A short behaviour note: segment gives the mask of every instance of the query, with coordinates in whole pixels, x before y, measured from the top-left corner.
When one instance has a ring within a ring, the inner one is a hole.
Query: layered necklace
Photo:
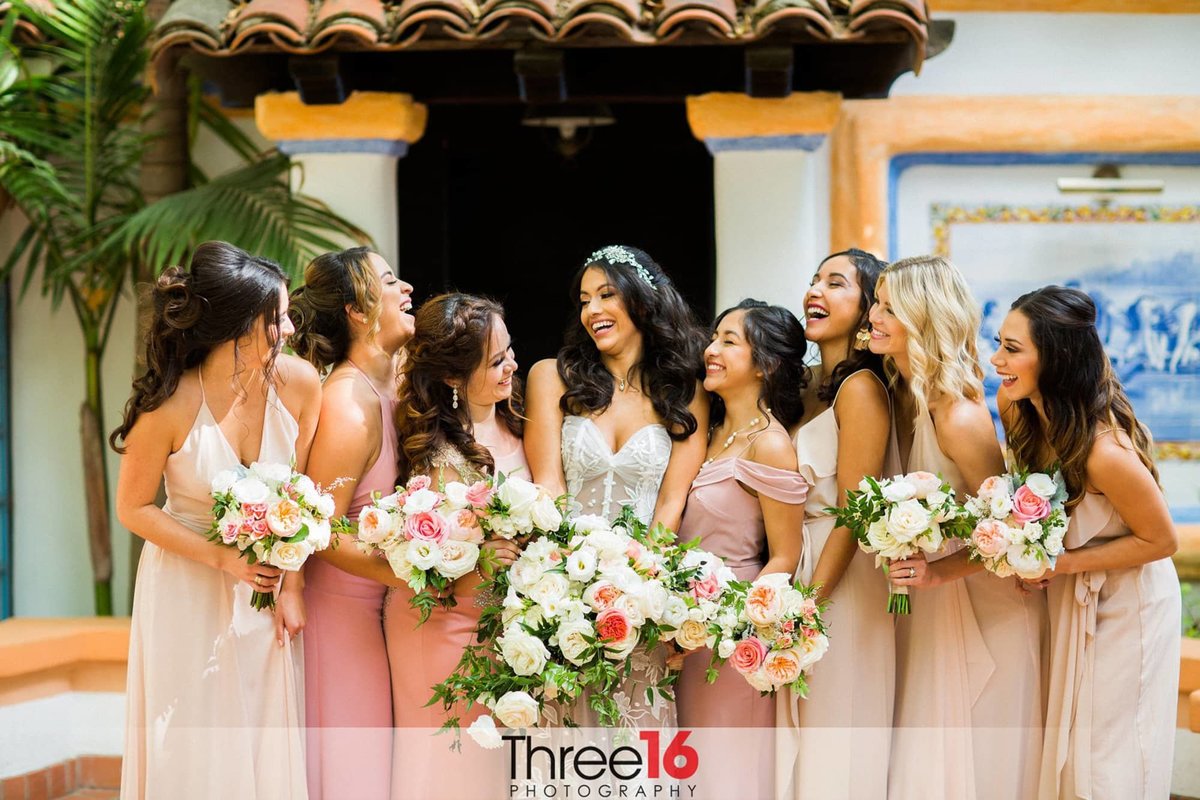
[[[762,414],[757,415],[744,426],[735,430],[725,439],[721,448],[715,454],[704,461],[703,465],[707,465],[715,460],[720,456],[731,446],[738,436],[749,432],[768,419],[772,409],[768,408],[765,416]]]

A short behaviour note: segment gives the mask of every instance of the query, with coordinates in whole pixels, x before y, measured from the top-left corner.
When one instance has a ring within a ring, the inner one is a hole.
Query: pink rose
[[[268,509],[267,503],[243,503],[241,506],[241,512],[244,517],[249,520],[265,519]]]
[[[265,519],[256,519],[246,521],[250,529],[249,534],[252,539],[256,541],[261,540],[267,536],[269,532],[269,528]]]
[[[599,581],[589,586],[584,593],[584,599],[594,610],[602,612],[611,608],[624,593],[609,581]]]
[[[477,481],[469,486],[466,492],[466,499],[472,506],[481,507],[487,506],[490,501],[493,494],[493,488],[485,481]]]
[[[978,496],[983,499],[988,500],[999,493],[1008,494],[1009,488],[1006,478],[1003,476],[990,476],[983,481],[979,487]]]
[[[693,579],[690,587],[692,595],[697,599],[715,599],[720,592],[720,585],[715,573],[712,573],[700,580]]]
[[[641,545],[634,541],[630,541],[625,550],[625,555],[632,561],[636,562],[643,552]]]
[[[803,627],[802,632],[805,638],[811,639],[816,637],[816,636],[820,635],[820,631],[817,628]]]
[[[408,493],[412,493],[424,489],[428,489],[431,485],[431,479],[425,475],[418,475],[411,478],[408,482],[406,488]]]
[[[1048,500],[1037,495],[1027,486],[1022,486],[1014,493],[1012,503],[1012,516],[1022,523],[1037,521],[1048,517],[1051,512],[1051,506]]]
[[[731,660],[735,669],[743,674],[748,674],[756,671],[760,666],[768,654],[768,647],[756,637],[752,636],[737,642]]]
[[[455,513],[451,523],[449,538],[453,540],[462,541],[480,544],[484,541],[484,533],[479,523],[479,519],[471,509],[461,509]]]
[[[603,643],[623,642],[629,634],[631,628],[631,624],[628,616],[624,610],[617,607],[613,607],[601,612],[597,617],[595,625],[599,641]]]
[[[1005,552],[1008,546],[1007,527],[1004,523],[993,519],[984,519],[977,524],[971,535],[971,540],[980,554],[988,558],[993,558]]]
[[[230,521],[222,524],[221,529],[221,537],[224,544],[229,545],[235,544],[242,527],[241,521]]]
[[[774,649],[786,649],[791,647],[794,643],[792,637],[785,634],[782,634],[775,638],[774,645]]]
[[[434,512],[421,512],[408,517],[404,525],[404,534],[411,540],[432,542],[440,545],[449,538],[450,531],[447,522],[441,515]]]
[[[816,602],[813,598],[805,598],[801,604],[799,609],[801,617],[808,619],[814,618],[818,611],[818,606]]]
[[[782,623],[781,628],[786,632],[790,632],[794,631],[795,627],[795,621],[791,620],[787,620]]]
[[[905,476],[905,480],[913,485],[915,490],[915,497],[918,499],[924,499],[931,493],[940,489],[942,482],[938,476],[932,473],[925,471],[916,471]]]

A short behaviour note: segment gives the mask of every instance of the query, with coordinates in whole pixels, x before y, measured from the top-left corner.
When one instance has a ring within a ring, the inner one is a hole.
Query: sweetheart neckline
[[[660,423],[651,423],[641,427],[626,439],[626,441],[618,448],[614,450],[608,441],[603,432],[592,418],[578,415],[573,415],[568,418],[574,418],[579,419],[589,424],[609,454],[611,458],[617,458],[628,447],[630,443],[644,431],[656,428],[666,431],[666,427]]]

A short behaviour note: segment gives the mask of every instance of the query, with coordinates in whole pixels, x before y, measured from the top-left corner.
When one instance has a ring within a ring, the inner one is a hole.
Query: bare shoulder
[[[1107,485],[1113,485],[1114,480],[1119,481],[1133,471],[1146,470],[1131,440],[1124,431],[1110,430],[1098,435],[1093,442],[1087,458],[1086,469],[1089,483],[1102,490]]]
[[[976,439],[980,437],[995,436],[995,430],[989,409],[982,400],[971,400],[963,398],[941,400],[932,413],[939,440],[943,437]]]
[[[297,356],[282,353],[277,357],[275,365],[282,391],[296,392],[298,396],[307,397],[319,392],[321,388],[321,382],[320,375],[315,367],[307,361]]]
[[[566,388],[559,375],[556,360],[552,358],[538,360],[530,369],[527,385],[527,392],[536,392],[543,394],[555,393],[561,395]]]
[[[777,425],[772,426],[756,436],[747,454],[749,459],[761,464],[787,470],[798,470],[797,454],[791,438],[785,429]]]
[[[340,370],[336,369],[326,378],[321,391],[321,424],[347,425],[364,428],[371,427],[372,420],[377,420],[382,412],[379,398],[363,376],[352,369]]]
[[[172,452],[178,449],[189,431],[194,424],[203,398],[196,369],[192,369],[183,374],[174,392],[156,408],[139,414],[132,429],[126,439],[150,436],[158,439],[169,438]]]
[[[845,412],[853,414],[880,411],[888,413],[888,396],[887,391],[879,379],[871,372],[862,370],[847,378],[842,384],[835,401],[835,407],[840,415]]]

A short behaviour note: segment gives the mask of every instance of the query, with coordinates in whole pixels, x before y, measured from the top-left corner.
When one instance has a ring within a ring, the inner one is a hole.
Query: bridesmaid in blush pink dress
[[[1177,546],[1177,537],[1152,458],[1152,442],[1116,378],[1095,327],[1096,309],[1092,299],[1078,290],[1051,285],[1017,298],[999,331],[999,349],[991,361],[1004,380],[997,399],[1016,461],[1048,470],[1057,462],[1067,483],[1069,524],[1055,569],[1029,585],[1047,588],[1050,609],[1049,702],[1037,797],[1046,800],[1062,798],[1166,798],[1170,793],[1179,673],[1181,603],[1176,572],[1170,558]],[[1072,425],[1056,424],[1064,416]]]
[[[891,798],[1000,799],[1032,797],[1036,788],[1043,719],[1043,664],[1041,655],[1047,620],[1043,597],[1018,591],[1015,580],[1004,580],[984,571],[954,540],[936,555],[892,562],[890,573],[893,584],[910,587],[912,612],[897,618],[896,703],[888,791]],[[916,257],[894,263],[885,270],[877,286],[877,302],[870,315],[872,351],[883,355],[896,389],[896,425],[904,470],[941,474],[961,498],[1006,469],[992,420],[984,401],[976,348],[980,311],[957,268],[939,257]]]
[[[331,369],[324,383],[322,410],[309,464],[309,477],[333,490],[336,515],[347,514],[353,521],[375,491],[385,495],[394,490],[398,469],[394,414],[399,350],[412,335],[411,286],[397,278],[383,258],[363,247],[319,256],[305,270],[305,284],[293,293],[290,313],[296,327],[292,347],[320,370]],[[344,537],[340,547],[325,550],[305,566],[305,686],[309,795],[312,800],[387,800],[390,788],[393,721],[389,667],[382,620],[385,583],[395,581],[385,562],[359,552],[349,537]]]
[[[705,352],[705,389],[713,394],[713,426],[706,461],[692,484],[679,531],[681,541],[699,540],[700,547],[722,558],[740,581],[752,581],[767,573],[794,574],[801,555],[801,530],[808,485],[797,470],[796,454],[786,429],[802,417],[800,394],[805,382],[803,360],[806,344],[802,327],[791,311],[754,300],[746,300],[717,317],[711,343]],[[695,730],[699,752],[722,755],[720,759],[701,759],[694,797],[725,798],[737,795],[754,798],[773,797],[776,698],[761,695],[727,662],[714,685],[706,682],[710,652],[703,648],[685,655],[675,692],[681,728]]]
[[[867,349],[869,330],[867,319],[878,275],[885,265],[863,250],[851,250],[829,256],[820,265],[805,296],[806,338],[820,347],[820,374],[805,401],[806,415],[794,437],[801,474],[812,484],[805,508],[805,550],[798,576],[805,583],[819,586],[819,596],[831,601],[823,616],[834,645],[811,670],[806,699],[784,691],[777,708],[789,736],[780,735],[778,792],[781,797],[797,794],[834,800],[886,797],[895,686],[895,642],[893,617],[887,612],[887,582],[871,555],[861,551],[849,529],[836,527],[836,518],[825,509],[841,505],[847,489],[856,489],[865,475],[890,476],[899,472],[889,395],[882,379],[882,360]]]
[[[456,292],[431,299],[417,312],[414,336],[407,345],[398,412],[401,476],[429,475],[435,483],[457,480],[469,483],[497,473],[529,475],[521,439],[520,394],[515,384],[516,365],[501,307],[495,302]],[[397,730],[392,787],[394,800],[469,800],[506,797],[506,750],[484,751],[467,737],[460,753],[450,750],[451,737],[434,735],[451,716],[464,728],[486,711],[486,707],[456,708],[448,712],[439,704],[429,705],[433,686],[451,675],[472,638],[486,599],[478,593],[487,568],[481,561],[480,568],[454,582],[454,606],[435,609],[424,624],[409,603],[412,593],[406,586],[390,591],[385,606],[385,630],[392,671],[393,707]],[[510,565],[520,553],[515,543],[500,540],[484,542],[501,564]]]
[[[277,265],[220,241],[198,245],[188,271],[170,267],[155,284],[146,374],[136,381],[122,424],[109,439],[123,456],[116,494],[117,518],[146,542],[140,558],[132,612],[126,698],[126,730],[121,782],[122,800],[241,798],[248,800],[302,800],[307,797],[304,768],[301,641],[292,637],[304,626],[300,584],[266,563],[251,565],[234,549],[210,542],[205,535],[212,522],[211,482],[219,473],[259,462],[305,466],[320,407],[320,384],[315,369],[296,357],[279,354],[284,339],[291,333],[285,275]],[[278,592],[275,613],[250,607],[254,590]],[[168,501],[162,509],[155,505],[156,493],[164,481]]]

